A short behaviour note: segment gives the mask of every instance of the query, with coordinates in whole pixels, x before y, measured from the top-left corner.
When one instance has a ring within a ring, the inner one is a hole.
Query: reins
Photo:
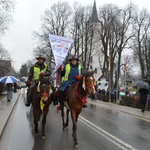
[[[87,96],[83,96],[82,98],[82,94],[81,96],[78,91],[79,83],[78,81],[76,84],[76,94],[80,100],[81,100]],[[86,92],[87,91],[82,88],[85,92],[86,93]],[[85,95],[86,95],[87,94],[85,94]]]

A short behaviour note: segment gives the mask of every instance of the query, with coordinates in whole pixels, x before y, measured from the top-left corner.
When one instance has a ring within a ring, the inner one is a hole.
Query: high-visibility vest
[[[43,70],[39,70],[41,69],[37,67],[34,67],[34,72],[33,79],[35,80],[39,80],[39,75],[41,72],[45,73],[47,68],[47,64],[44,64],[45,68]]]
[[[71,65],[69,64],[67,64],[65,70],[65,75],[62,80],[63,81],[67,81],[68,79],[69,74],[71,69]],[[80,76],[81,74],[81,67],[82,69],[81,65],[78,65],[78,70]]]

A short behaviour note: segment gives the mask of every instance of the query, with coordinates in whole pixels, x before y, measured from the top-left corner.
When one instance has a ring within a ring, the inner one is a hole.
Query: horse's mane
[[[40,78],[41,85],[42,84],[50,84],[50,81],[49,76],[44,76]]]
[[[93,76],[93,71],[88,71],[90,72],[85,72],[84,75],[86,77]]]

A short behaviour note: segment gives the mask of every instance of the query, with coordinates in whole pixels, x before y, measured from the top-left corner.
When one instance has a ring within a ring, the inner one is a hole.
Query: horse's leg
[[[78,148],[78,144],[76,132],[77,130],[77,124],[76,119],[77,121],[77,116],[75,115],[77,115],[75,111],[71,111],[71,116],[73,125],[72,130],[72,132],[73,130],[72,135],[74,139],[74,144],[75,148]]]
[[[66,123],[64,124],[64,128],[67,129],[68,128],[69,120],[69,110],[67,108],[66,113]]]
[[[62,109],[61,108],[61,112],[62,122],[63,130],[65,130],[65,120],[64,115],[65,117],[64,110],[64,105]]]
[[[33,108],[34,120],[35,129],[35,133],[39,133],[38,124],[39,115],[39,111],[37,109]]]
[[[48,113],[49,109],[45,109],[47,110],[43,110],[43,114],[42,125],[42,139],[46,139],[45,134],[45,127],[46,121],[46,117]]]

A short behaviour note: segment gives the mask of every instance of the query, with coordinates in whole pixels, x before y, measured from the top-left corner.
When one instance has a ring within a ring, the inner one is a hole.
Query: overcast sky
[[[58,2],[58,0],[16,0],[17,4],[14,11],[13,15],[14,21],[15,22],[11,23],[10,28],[6,33],[2,40],[2,43],[5,49],[7,49],[11,55],[11,57],[14,61],[12,65],[13,65],[16,71],[19,71],[20,68],[22,64],[23,64],[28,60],[33,58],[33,49],[35,42],[32,35],[33,31],[39,31],[42,22],[40,21],[41,17],[44,13],[45,9],[49,9],[54,3]],[[112,3],[116,4],[121,7],[123,7],[132,2],[135,4],[140,8],[144,7],[148,9],[150,12],[150,4],[149,0],[131,0],[133,1],[127,0],[96,0],[96,2],[97,8],[102,5],[107,3]],[[83,5],[92,5],[93,7],[94,0],[75,0],[77,1]],[[68,0],[72,6],[74,0]]]

